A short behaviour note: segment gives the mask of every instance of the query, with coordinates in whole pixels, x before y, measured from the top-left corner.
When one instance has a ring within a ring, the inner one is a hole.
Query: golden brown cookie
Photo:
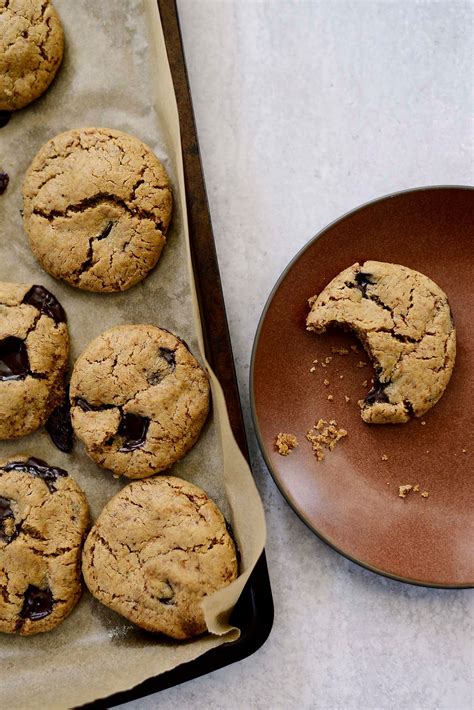
[[[321,334],[328,326],[337,325],[351,329],[358,337],[372,360],[375,368],[374,385],[362,404],[361,416],[367,423],[404,423],[412,416],[420,417],[440,399],[450,379],[456,356],[456,333],[447,296],[433,281],[423,274],[401,265],[367,260],[362,266],[357,263],[337,275],[320,294],[310,299],[311,309],[307,319],[307,329]]]
[[[75,363],[70,385],[71,416],[75,432],[85,445],[88,455],[102,467],[131,478],[141,478],[164,470],[183,457],[197,440],[207,415],[209,406],[209,386],[207,376],[184,342],[168,331],[149,325],[123,325],[110,329],[91,342]]]
[[[0,0],[0,110],[10,111],[22,108],[40,96],[50,85],[62,61],[64,41],[62,24],[50,0]]]
[[[206,628],[201,603],[204,597],[225,586],[237,577],[238,569],[236,549],[223,516],[215,504],[202,489],[176,477],[156,477],[143,481],[135,481],[116,494],[104,508],[86,540],[83,556],[83,575],[89,590],[99,601],[139,626],[149,631],[162,633],[177,639],[186,639],[205,632]]]
[[[84,290],[106,292],[126,290],[143,279],[156,264],[164,246],[172,209],[172,193],[167,175],[162,165],[150,149],[136,138],[116,130],[104,128],[85,128],[62,133],[44,145],[34,159],[26,175],[23,188],[24,202],[24,225],[34,254],[43,267],[52,275]]]
[[[65,386],[64,380],[68,361],[69,341],[65,312],[53,294],[40,285],[22,284],[0,282],[0,439],[13,439],[30,433],[45,423],[52,411],[64,398]]]
[[[51,630],[64,620],[74,607],[81,594],[81,550],[89,518],[86,498],[76,482],[63,470],[32,457],[19,456],[0,465],[0,632],[28,635]]]

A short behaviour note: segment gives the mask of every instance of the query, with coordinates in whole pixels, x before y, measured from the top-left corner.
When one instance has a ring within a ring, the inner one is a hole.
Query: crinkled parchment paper
[[[67,312],[72,345],[71,364],[91,339],[114,324],[146,322],[160,325],[182,336],[203,362],[201,333],[190,260],[178,115],[156,0],[56,0],[55,5],[65,26],[66,50],[63,66],[49,91],[32,105],[13,115],[8,125],[0,130],[0,169],[10,174],[10,184],[0,199],[0,280],[42,283],[58,297]],[[264,546],[265,526],[262,508],[250,471],[231,434],[221,389],[211,372],[213,412],[196,447],[169,471],[204,487],[232,523],[242,555],[241,575],[232,585],[206,599],[205,610],[210,633],[192,642],[180,643],[144,633],[93,599],[86,590],[74,612],[54,631],[27,638],[0,634],[0,677],[2,706],[12,708],[71,707],[120,691],[196,657],[215,646],[237,638],[239,631],[227,625],[227,618]],[[85,293],[54,280],[35,262],[21,225],[21,184],[27,167],[42,144],[61,131],[82,126],[105,126],[127,131],[150,145],[165,165],[173,184],[175,203],[173,221],[162,258],[148,279],[123,294],[102,294]],[[0,444],[0,458],[21,453],[31,454],[67,469],[86,491],[94,520],[107,500],[126,483],[95,466],[85,455],[79,442],[70,456],[58,452],[43,429],[27,438]]]

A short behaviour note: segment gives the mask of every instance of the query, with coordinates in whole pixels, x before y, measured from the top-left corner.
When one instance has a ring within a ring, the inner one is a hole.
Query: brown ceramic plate
[[[257,332],[252,359],[251,390],[254,422],[265,461],[282,493],[304,522],[320,537],[345,556],[374,571],[402,581],[439,587],[466,587],[474,585],[473,474],[473,306],[472,302],[474,190],[463,187],[432,187],[398,193],[367,204],[351,212],[324,229],[300,251],[281,276],[266,305]],[[317,336],[306,331],[307,299],[320,291],[334,276],[349,265],[369,259],[399,263],[424,273],[446,290],[457,326],[457,359],[452,378],[441,400],[426,416],[403,425],[366,425],[362,420],[357,402],[368,390],[362,383],[374,375],[370,364],[359,369],[358,361],[368,361],[362,348],[345,356],[333,354],[330,348],[358,343],[354,337],[336,330]],[[321,463],[316,460],[305,434],[317,419],[334,419],[350,433]],[[278,431],[296,434],[300,445],[288,457],[279,456],[273,445]],[[405,500],[398,496],[398,486],[419,483],[421,491],[429,491],[429,498],[411,492]],[[326,356],[333,357],[325,369],[320,365]],[[314,359],[318,359],[315,372],[309,372]]]

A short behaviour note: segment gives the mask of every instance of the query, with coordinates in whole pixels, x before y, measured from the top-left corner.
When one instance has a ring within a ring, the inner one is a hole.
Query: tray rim
[[[176,97],[182,137],[182,154],[185,177],[191,252],[200,312],[203,317],[207,312],[202,294],[200,268],[213,283],[213,315],[218,315],[218,322],[213,318],[213,331],[217,323],[221,330],[218,343],[209,338],[207,319],[202,317],[202,327],[207,357],[222,386],[234,435],[241,450],[250,465],[250,461],[228,325],[204,177],[183,45],[176,0],[157,0]],[[156,676],[151,676],[136,686],[80,706],[82,708],[108,708],[150,695],[217,670],[252,655],[265,643],[273,627],[274,609],[266,557],[263,551],[234,609],[231,620],[241,627],[241,637],[235,641],[213,648],[195,659]],[[196,195],[190,196],[192,191],[188,189],[189,167],[193,169],[204,219],[199,225],[200,234],[208,242],[206,254],[200,254],[195,244],[196,234],[193,229]],[[169,49],[174,49],[178,57],[174,70]],[[176,69],[181,70],[181,91],[177,86]],[[183,125],[184,121],[189,135],[187,141],[184,134]],[[200,256],[206,262],[198,267],[197,260]],[[242,613],[247,623],[242,623]],[[223,369],[225,353],[225,370]],[[168,46],[173,41],[173,47]]]
[[[431,190],[444,190],[448,189],[474,191],[474,186],[455,184],[439,184],[420,186],[391,192],[367,201],[347,211],[341,216],[333,220],[321,229],[299,249],[279,275],[267,298],[258,323],[252,348],[249,381],[250,403],[252,419],[258,444],[268,470],[284,499],[301,520],[317,537],[342,556],[361,567],[381,576],[403,583],[421,587],[441,589],[467,589],[474,588],[474,581],[466,583],[449,585],[422,581],[394,574],[371,565],[355,557],[341,548],[334,542],[324,535],[313,525],[304,516],[284,491],[270,461],[261,433],[256,410],[256,403],[254,381],[255,360],[263,324],[274,296],[288,273],[304,252],[335,225],[348,217],[373,204],[406,194]]]

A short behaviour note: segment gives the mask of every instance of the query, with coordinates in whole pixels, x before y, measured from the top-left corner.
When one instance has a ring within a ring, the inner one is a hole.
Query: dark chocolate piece
[[[14,519],[14,515],[10,504],[11,502],[10,500],[2,497],[0,497],[0,540],[7,540],[8,543],[11,539],[11,535],[8,535],[5,531],[4,521],[10,519]]]
[[[100,240],[104,239],[109,236],[113,226],[114,226],[114,222],[110,221],[106,226],[99,236],[94,239],[99,240]]]
[[[409,416],[414,416],[414,411],[412,403],[408,400],[404,400],[403,403],[407,412]]]
[[[170,366],[171,370],[174,370],[176,366],[175,352],[168,348],[160,347],[159,352],[160,357],[162,357],[166,362]]]
[[[28,292],[23,299],[23,303],[31,305],[39,310],[43,314],[48,316],[53,319],[56,323],[66,322],[66,315],[64,310],[59,302],[54,295],[41,285],[34,285]]]
[[[132,413],[122,414],[122,417],[117,434],[125,439],[119,451],[126,452],[134,450],[141,447],[145,441],[147,432],[149,425],[149,419]]]
[[[1,128],[8,124],[9,121],[12,115],[12,112],[4,110],[0,110],[0,128]]]
[[[46,430],[55,446],[61,451],[65,453],[71,453],[74,441],[74,435],[71,420],[70,409],[70,405],[68,393],[67,392],[64,401],[57,407],[53,411],[45,425]]]
[[[376,378],[375,377],[373,386],[368,393],[364,401],[365,404],[370,405],[377,403],[388,403],[389,401],[388,395],[385,392],[385,388],[390,384],[389,382],[383,383]]]
[[[6,190],[8,186],[9,182],[9,176],[8,174],[4,172],[0,172],[0,195],[4,193]]]
[[[33,585],[29,585],[24,595],[24,601],[22,609],[20,613],[21,618],[25,619],[29,619],[33,621],[39,620],[47,616],[53,612],[54,600],[51,590],[48,588],[43,590]]]
[[[2,468],[4,472],[14,471],[18,471],[27,473],[44,481],[51,493],[55,492],[57,490],[54,484],[59,477],[67,477],[68,473],[63,469],[56,467],[52,467],[42,460],[34,457],[31,457],[25,461],[14,461],[6,463],[0,470],[0,476],[2,473]]]
[[[14,336],[10,336],[0,341],[0,380],[17,380],[24,379],[29,373],[29,361],[27,348],[24,341]]]

